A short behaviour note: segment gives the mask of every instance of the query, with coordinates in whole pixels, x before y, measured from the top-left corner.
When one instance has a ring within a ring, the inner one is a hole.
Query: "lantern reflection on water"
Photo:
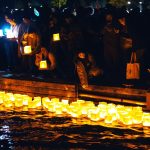
[[[84,120],[86,119],[86,123],[88,119],[89,120],[99,124],[99,122],[103,122],[103,123],[112,125],[115,123],[122,125],[131,126],[136,125],[150,127],[150,113],[147,113],[143,112],[141,107],[133,107],[129,106],[117,105],[111,103],[109,104],[105,102],[101,102],[96,106],[92,101],[78,100],[74,102],[69,103],[69,100],[63,99],[62,98],[61,102],[59,98],[51,98],[51,99],[47,97],[42,98],[40,97],[35,97],[33,98],[27,95],[15,94],[11,93],[7,93],[3,91],[0,91],[0,110],[2,111],[7,110],[7,108],[15,109],[16,108],[24,108],[21,110],[26,111],[28,111],[28,107],[30,112],[30,108],[33,109],[43,108],[43,109],[52,113],[55,115],[68,115],[72,117],[73,118]]]

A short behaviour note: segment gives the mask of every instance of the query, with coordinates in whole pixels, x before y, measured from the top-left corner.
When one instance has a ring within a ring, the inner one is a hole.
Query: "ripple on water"
[[[109,149],[115,149],[113,150],[122,149],[139,149],[146,150],[150,149],[150,134],[144,134],[150,131],[146,128],[142,129],[138,128],[133,129],[133,128],[128,129],[124,128],[110,128],[102,126],[85,124],[81,123],[81,125],[76,119],[76,123],[69,117],[54,117],[54,115],[43,112],[36,112],[32,113],[26,112],[8,112],[0,112],[0,149],[13,149],[18,150],[39,149],[46,150],[50,148],[53,149],[94,149],[101,148],[102,150]]]

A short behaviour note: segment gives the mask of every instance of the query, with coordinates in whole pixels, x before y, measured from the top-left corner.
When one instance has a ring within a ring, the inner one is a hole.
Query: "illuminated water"
[[[126,127],[121,127],[110,128],[98,125],[95,125],[98,123],[91,122],[88,120],[83,120],[67,117],[55,116],[51,113],[40,111],[36,112],[32,111],[26,112],[16,112],[12,111],[8,112],[4,112],[0,111],[0,149],[5,149],[26,150],[30,149],[32,150],[37,149],[41,150],[58,149],[99,149],[103,150],[107,149],[112,150],[124,149],[126,150],[131,149],[150,150],[150,133],[149,128],[139,128],[139,127],[127,129]]]

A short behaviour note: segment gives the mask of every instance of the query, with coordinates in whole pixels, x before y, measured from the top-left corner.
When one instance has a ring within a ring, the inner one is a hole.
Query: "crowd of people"
[[[121,81],[125,79],[126,71],[126,65],[130,60],[131,54],[134,50],[137,55],[137,60],[141,65],[141,78],[146,77],[147,72],[150,67],[150,63],[149,58],[150,54],[149,37],[149,23],[145,23],[149,16],[149,12],[147,12],[140,14],[133,13],[132,15],[127,13],[125,9],[107,8],[96,10],[94,14],[92,9],[86,8],[80,8],[75,10],[77,12],[72,12],[68,9],[62,12],[56,11],[54,12],[45,10],[41,11],[39,16],[33,19],[31,14],[27,10],[21,15],[20,13],[20,18],[15,13],[13,14],[6,13],[4,16],[6,22],[11,25],[12,32],[14,33],[14,37],[10,39],[2,38],[0,39],[1,59],[1,66],[12,71],[33,74],[43,74],[51,78],[55,77],[62,78],[67,80],[76,81],[77,79],[81,82],[100,82],[104,80]],[[40,70],[39,65],[41,60],[47,60],[48,64],[48,68],[45,70]],[[29,45],[30,45],[33,51],[28,55],[24,55],[24,47]],[[60,40],[54,42],[53,34],[59,34]]]

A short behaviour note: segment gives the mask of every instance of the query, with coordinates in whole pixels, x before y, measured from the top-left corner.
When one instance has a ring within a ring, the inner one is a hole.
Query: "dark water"
[[[0,111],[0,149],[29,150],[38,150],[61,149],[84,149],[117,150],[126,150],[130,149],[141,150],[150,150],[150,132],[148,128],[139,128],[141,127],[127,129],[126,127],[118,128],[119,127],[111,128],[105,127],[98,124],[85,119],[86,120],[75,119],[68,117],[56,116],[50,113],[42,111],[32,112],[34,111],[26,112],[4,112]]]

